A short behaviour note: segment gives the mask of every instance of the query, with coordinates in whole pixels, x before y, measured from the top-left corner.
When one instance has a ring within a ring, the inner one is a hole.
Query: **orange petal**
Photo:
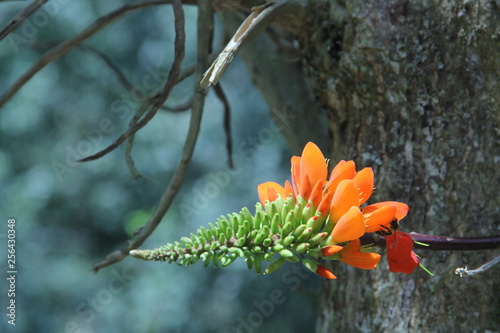
[[[312,186],[310,181],[306,174],[305,174],[301,180],[300,187],[299,196],[303,197],[306,200],[308,200],[310,196],[312,190]]]
[[[363,209],[364,217],[365,217],[366,231],[367,233],[371,232],[375,232],[381,230],[382,226],[389,227],[390,223],[395,219],[396,210],[396,205],[385,205],[367,214],[365,213],[365,209]]]
[[[340,243],[350,241],[358,238],[362,236],[365,232],[365,226],[364,219],[363,215],[360,210],[358,206],[353,206],[339,220],[335,226],[332,232],[330,237],[334,243]]]
[[[410,274],[419,266],[419,260],[416,256],[414,252],[412,251],[414,243],[413,239],[407,234],[398,231],[392,235],[385,237],[386,243],[387,255],[389,266],[390,272],[396,272]]]
[[[309,198],[309,200],[313,202],[315,209],[317,209],[322,199],[323,193],[322,194],[323,188],[323,181],[321,178],[314,186],[311,191]]]
[[[258,186],[258,192],[259,198],[262,204],[265,205],[266,201],[267,200],[271,202],[276,200],[279,194],[282,198],[285,198],[285,190],[281,185],[274,182],[267,182],[259,185]]]
[[[301,158],[298,156],[293,156],[291,159],[291,168],[292,184],[295,194],[298,195],[300,191],[300,162]]]
[[[316,272],[316,274],[325,278],[332,279],[337,279],[337,277],[328,269],[324,266],[320,265],[318,265]]]
[[[328,193],[324,194],[317,208],[318,211],[321,212],[322,216],[326,216],[328,213],[330,209],[333,193],[331,192],[326,192]]]
[[[342,180],[347,179],[351,179],[356,175],[355,165],[354,161],[347,161],[342,160],[335,166],[331,173],[330,178],[328,182],[325,187],[329,191],[335,192],[338,185]]]
[[[375,268],[380,260],[381,255],[374,253],[366,253],[360,251],[360,242],[358,238],[348,243],[340,253],[340,261],[341,261],[351,266],[363,269],[371,269]]]
[[[392,201],[387,201],[385,202],[381,202],[373,204],[370,205],[363,208],[363,212],[364,214],[368,214],[384,206],[395,205],[396,209],[395,218],[399,221],[404,218],[407,214],[409,210],[409,206],[405,204],[400,202]]]
[[[343,248],[342,246],[334,245],[331,245],[321,248],[321,252],[323,256],[323,257],[327,257],[333,255],[338,252],[342,250]]]
[[[333,222],[337,222],[352,206],[359,206],[359,192],[357,187],[352,180],[346,179],[340,182],[336,190],[332,199],[332,203],[330,211],[330,218]]]
[[[360,205],[366,202],[373,192],[374,182],[374,174],[372,168],[365,168],[358,172],[357,172],[353,179],[354,182],[357,186],[359,190],[360,196]]]
[[[294,197],[295,197],[293,189],[289,181],[287,179],[285,182],[284,192],[285,190],[285,196],[287,199],[290,195],[290,194]]]
[[[304,148],[300,161],[300,173],[303,178],[307,174],[312,187],[319,181],[322,180],[326,180],[328,171],[325,158],[320,149],[312,142],[308,142]]]

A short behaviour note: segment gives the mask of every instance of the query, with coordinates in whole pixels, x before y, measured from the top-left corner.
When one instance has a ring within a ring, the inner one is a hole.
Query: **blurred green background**
[[[17,283],[16,290],[16,327],[7,324],[7,293],[5,276],[0,284],[1,332],[311,332],[315,322],[316,296],[322,280],[298,267],[286,265],[270,276],[257,276],[241,259],[225,269],[203,268],[201,264],[186,268],[164,263],[144,262],[129,258],[94,275],[90,270],[92,265],[123,244],[135,229],[147,221],[176,168],[186,134],[190,112],[176,113],[160,112],[136,137],[133,154],[138,170],[149,178],[133,181],[123,160],[123,146],[98,161],[81,164],[72,163],[72,158],[85,156],[106,147],[124,131],[141,98],[165,77],[173,56],[173,18],[170,6],[158,6],[126,16],[89,39],[84,45],[99,50],[114,61],[134,86],[132,94],[121,85],[116,74],[94,53],[82,48],[75,49],[42,70],[0,110],[0,236],[1,272],[6,275],[6,246],[7,219],[16,218]],[[163,222],[142,248],[153,248],[174,241],[225,214],[247,207],[252,211],[258,199],[256,188],[259,183],[271,180],[281,183],[289,177],[289,152],[281,135],[274,132],[268,108],[249,78],[244,66],[237,58],[221,81],[231,106],[235,169],[228,170],[223,125],[223,107],[211,91],[208,96],[200,135],[186,182]],[[48,3],[10,35],[0,42],[0,90],[1,94],[41,56],[53,46],[73,36],[101,16],[123,5],[128,1],[54,1]],[[195,60],[196,8],[186,6],[186,66]],[[184,103],[190,98],[194,81],[187,79],[175,89],[166,105],[173,106]],[[0,27],[5,26],[28,1],[0,2]],[[221,22],[217,21],[216,44],[222,44]]]

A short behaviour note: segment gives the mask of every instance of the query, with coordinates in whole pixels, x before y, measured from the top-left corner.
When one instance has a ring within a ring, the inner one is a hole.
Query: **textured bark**
[[[497,167],[500,157],[500,101],[498,97],[500,8],[492,1],[464,2],[440,1],[331,1],[318,5],[317,22],[312,34],[302,42],[318,103],[327,110],[332,138],[332,161],[353,158],[360,166],[371,166],[375,169],[377,190],[373,201],[398,200],[410,204],[410,214],[402,223],[402,230],[454,236],[478,236],[498,233],[500,216],[499,186],[500,172]],[[324,284],[323,304],[317,327],[318,332],[346,331],[351,332],[442,332],[446,330],[461,332],[496,330],[500,327],[499,278],[498,267],[477,277],[462,279],[454,274],[454,268],[466,265],[475,267],[494,257],[499,252],[442,252],[420,251],[424,264],[437,274],[432,278],[421,270],[410,276],[389,273],[384,263],[374,272],[335,268],[340,280]]]
[[[485,236],[499,233],[500,209],[499,189],[500,177],[500,104],[498,79],[500,72],[500,6],[498,1],[337,1],[309,1],[314,8],[311,20],[304,24],[298,35],[303,60],[316,104],[311,110],[324,110],[329,118],[331,160],[354,159],[359,167],[370,166],[374,168],[377,189],[371,201],[397,200],[410,204],[410,214],[402,223],[402,230],[438,235],[461,236]],[[420,269],[411,275],[389,273],[384,261],[375,271],[366,271],[338,265],[332,268],[340,279],[332,282],[325,282],[317,324],[317,332],[466,332],[492,330],[497,332],[500,325],[500,276],[496,267],[476,277],[460,278],[453,271],[458,267],[475,268],[498,255],[498,251],[464,252],[437,252],[420,250],[424,264],[436,274],[431,277]],[[314,137],[315,128],[309,128],[308,132],[297,132],[301,143]],[[282,85],[290,84],[290,80],[283,76]],[[321,117],[319,111],[308,116]]]

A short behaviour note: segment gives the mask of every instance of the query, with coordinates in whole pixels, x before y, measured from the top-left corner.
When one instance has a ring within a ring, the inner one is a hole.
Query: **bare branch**
[[[144,113],[144,116],[139,120],[123,134],[109,146],[97,153],[82,159],[78,160],[80,163],[97,159],[107,154],[115,149],[131,136],[132,136],[152,119],[168,97],[173,88],[177,84],[179,75],[181,70],[181,65],[185,52],[185,42],[184,19],[183,10],[180,14],[176,14],[175,25],[175,29],[176,35],[174,45],[175,43],[174,60],[166,82],[162,90],[154,96],[150,107],[148,111]],[[181,1],[172,1],[172,4],[176,3]]]
[[[192,108],[193,103],[193,99],[191,98],[185,102],[181,104],[179,104],[175,106],[168,106],[166,105],[161,108],[162,112],[163,111],[174,113],[178,113],[186,111]]]
[[[82,44],[82,45],[78,46],[83,50],[94,54],[101,59],[102,59],[105,64],[115,73],[117,77],[119,82],[128,90],[131,91],[134,87],[132,84],[126,77],[121,70],[113,61],[113,60],[104,53],[90,46]]]
[[[0,31],[0,41],[6,37],[10,33],[14,30],[22,23],[32,14],[49,0],[35,0],[27,6]]]
[[[203,71],[206,67],[208,56],[208,41],[210,40],[206,28],[213,24],[213,19],[209,0],[200,0],[198,4],[198,11],[197,34],[198,38],[197,57],[197,66],[195,74],[195,90],[190,123],[188,132],[179,164],[155,211],[147,223],[141,228],[137,232],[132,239],[128,241],[123,249],[115,251],[110,254],[103,260],[93,266],[93,271],[96,272],[101,268],[106,267],[122,260],[129,255],[129,251],[137,248],[143,244],[143,243],[156,228],[172,203],[184,180],[191,160],[199,132],[203,110],[206,91],[197,84],[201,79]],[[174,9],[176,12],[176,21],[179,11],[183,8],[179,5],[179,1],[173,1]]]
[[[80,33],[74,37],[60,44],[46,53],[24,74],[14,83],[0,99],[0,108],[22,88],[25,83],[48,64],[67,53],[93,35],[111,23],[120,18],[141,9],[145,9],[154,6],[171,3],[173,0],[164,0],[162,1],[147,1],[128,4],[106,15],[101,17]]]
[[[234,164],[232,157],[233,145],[232,146],[231,124],[230,126],[231,112],[229,102],[221,86],[222,85],[215,85],[214,88],[216,95],[223,104],[224,106],[224,119],[223,123],[224,131],[226,135],[226,149],[228,157],[228,167],[233,170]]]

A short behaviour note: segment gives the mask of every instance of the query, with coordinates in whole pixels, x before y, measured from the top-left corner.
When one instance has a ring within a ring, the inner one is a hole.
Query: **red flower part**
[[[407,234],[403,232],[397,231],[391,235],[385,237],[386,243],[388,263],[391,272],[411,274],[419,264],[419,260],[413,251],[412,251],[414,243],[413,239]]]
[[[332,279],[337,279],[337,277],[328,269],[324,266],[320,265],[317,266],[316,274],[325,278]]]

